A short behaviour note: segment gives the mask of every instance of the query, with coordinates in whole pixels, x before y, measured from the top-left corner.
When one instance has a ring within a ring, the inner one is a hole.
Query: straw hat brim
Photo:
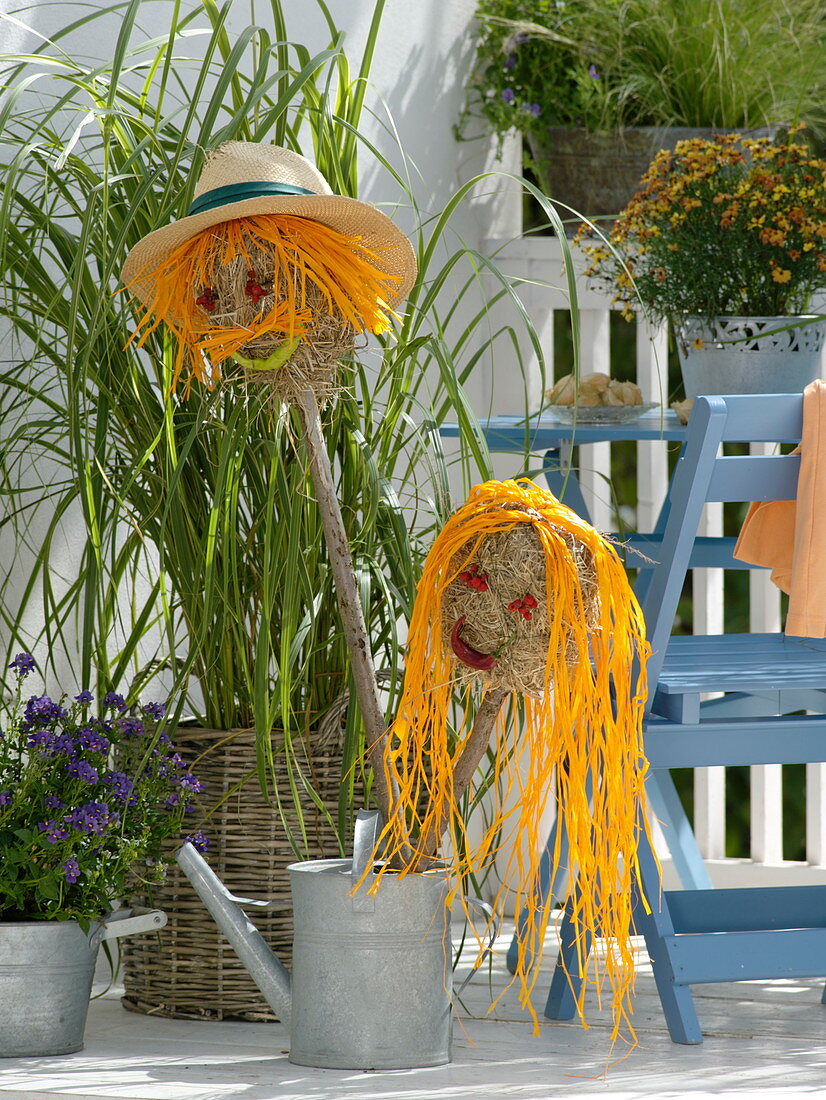
[[[360,243],[375,254],[377,266],[388,274],[398,276],[399,281],[388,291],[387,302],[392,306],[402,301],[410,291],[416,276],[415,254],[409,240],[386,215],[371,205],[347,197],[331,195],[291,195],[287,196],[261,196],[237,201],[184,218],[151,232],[137,243],[128,255],[121,273],[122,281],[132,294],[146,305],[154,299],[154,271],[161,259],[187,240],[213,225],[233,219],[264,214],[288,214],[315,220],[341,233],[359,238]]]

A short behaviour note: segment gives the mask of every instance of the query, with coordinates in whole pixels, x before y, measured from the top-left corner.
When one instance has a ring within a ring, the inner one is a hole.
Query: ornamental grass
[[[826,164],[793,139],[776,144],[768,139],[745,139],[734,133],[711,140],[693,139],[678,143],[674,152],[660,151],[643,178],[641,188],[621,214],[608,237],[597,240],[594,228],[584,226],[578,238],[591,262],[585,274],[613,291],[629,320],[636,302],[658,319],[685,313],[710,319],[717,316],[788,316],[805,313],[813,293],[826,286]]]

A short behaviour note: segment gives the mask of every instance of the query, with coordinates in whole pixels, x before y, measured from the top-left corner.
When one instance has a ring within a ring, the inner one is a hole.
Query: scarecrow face
[[[339,343],[352,348],[355,330],[335,308],[330,296],[315,282],[308,282],[298,264],[278,255],[277,245],[245,232],[242,252],[235,252],[213,267],[209,280],[195,285],[193,289],[201,330],[243,330],[248,340],[237,349],[243,357],[265,361],[276,351],[296,342],[296,335],[313,344],[319,322],[324,320],[340,334]]]
[[[583,612],[591,630],[598,622],[598,605],[593,578],[593,567],[589,552],[567,532],[558,533],[570,549],[568,576],[552,575],[549,595],[547,562],[544,547],[532,523],[527,522],[468,541],[451,561],[447,575],[452,577],[444,591],[442,606],[442,632],[444,645],[455,657],[457,675],[463,680],[479,679],[489,684],[539,697],[546,689],[548,656],[554,634],[549,616],[554,616],[554,589],[558,583],[577,587],[582,595]],[[566,642],[565,662],[571,665],[581,658],[576,646],[569,637]]]
[[[356,340],[356,329],[336,308],[331,296],[316,283],[305,279],[302,270],[295,264],[284,263],[276,248],[259,239],[244,236],[245,250],[215,268],[210,280],[193,288],[201,328],[206,331],[246,332],[247,338],[234,354],[234,358],[245,368],[248,381],[267,384],[276,389],[279,397],[289,398],[293,390],[310,386],[318,398],[329,396],[341,358],[353,351]]]
[[[180,353],[176,369],[176,381],[189,361],[192,376],[211,383],[223,362],[231,358],[242,365],[249,380],[269,384],[275,396],[285,401],[310,388],[318,398],[328,398],[335,389],[339,361],[353,350],[357,334],[367,331],[382,332],[390,322],[387,301],[395,277],[383,272],[360,243],[313,219],[287,215],[263,215],[237,218],[211,226],[188,239],[161,260],[151,277],[155,295],[148,318],[161,319],[179,336]]]

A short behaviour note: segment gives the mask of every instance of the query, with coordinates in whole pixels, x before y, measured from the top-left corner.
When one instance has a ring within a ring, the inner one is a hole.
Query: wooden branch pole
[[[482,759],[488,746],[493,728],[507,692],[502,688],[487,691],[476,714],[471,731],[465,746],[454,767],[452,804],[456,806],[467,790],[474,774]],[[448,826],[450,813],[449,806],[421,839],[418,847],[421,854],[425,858],[434,856],[443,835]]]
[[[310,463],[346,641],[350,655],[355,689],[364,722],[368,748],[368,757],[374,773],[374,789],[377,805],[386,824],[398,808],[398,792],[385,770],[385,751],[388,735],[383,709],[379,699],[375,670],[348,540],[336,491],[330,462],[323,435],[317,401],[309,386],[296,401],[303,420]]]

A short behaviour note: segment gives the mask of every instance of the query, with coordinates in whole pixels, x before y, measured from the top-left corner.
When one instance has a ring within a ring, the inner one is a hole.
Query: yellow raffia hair
[[[137,326],[138,347],[164,322],[178,338],[179,348],[174,368],[173,391],[181,378],[188,359],[189,377],[210,385],[216,372],[208,370],[207,359],[215,369],[254,339],[268,333],[283,334],[285,341],[303,337],[315,319],[305,300],[308,283],[321,290],[330,313],[336,313],[357,332],[383,332],[395,314],[386,301],[399,277],[380,270],[377,255],[354,238],[313,220],[291,215],[261,215],[234,219],[208,227],[135,276],[132,286],[152,280],[153,294]],[[217,269],[240,256],[250,261],[250,244],[273,255],[275,270],[274,283],[285,295],[266,313],[262,312],[250,326],[223,325],[195,304],[199,289],[214,284]]]
[[[542,813],[556,778],[556,806],[569,840],[573,914],[583,986],[577,1009],[584,1025],[583,1000],[587,986],[610,987],[613,1018],[612,1043],[626,1024],[633,1040],[630,1017],[634,977],[631,888],[640,829],[645,825],[643,781],[646,767],[640,735],[646,695],[645,663],[648,652],[643,617],[615,548],[547,491],[526,480],[485,483],[476,487],[438,536],[425,562],[411,619],[403,691],[387,755],[387,769],[399,786],[402,813],[384,829],[389,854],[399,862],[406,843],[413,846],[447,810],[456,811],[452,774],[470,733],[470,690],[465,697],[465,717],[454,732],[449,723],[455,684],[455,660],[443,637],[442,598],[457,571],[455,555],[472,540],[473,551],[487,535],[531,522],[544,547],[550,640],[543,698],[524,698],[524,720],[519,729],[515,698],[505,701],[491,746],[499,795],[480,836],[472,837],[459,816],[453,815],[456,881],[489,865],[498,851],[511,850],[498,903],[507,898],[517,913],[529,898],[544,839],[540,831]],[[533,910],[519,950],[520,1000],[538,1022],[530,1001],[549,913]],[[589,633],[575,563],[560,530],[576,535],[593,553],[600,605],[598,628]],[[591,656],[569,668],[565,659],[569,628],[580,652]],[[588,935],[602,940],[586,960]],[[553,866],[560,862],[559,831]],[[415,869],[416,861],[407,857],[406,870]]]

